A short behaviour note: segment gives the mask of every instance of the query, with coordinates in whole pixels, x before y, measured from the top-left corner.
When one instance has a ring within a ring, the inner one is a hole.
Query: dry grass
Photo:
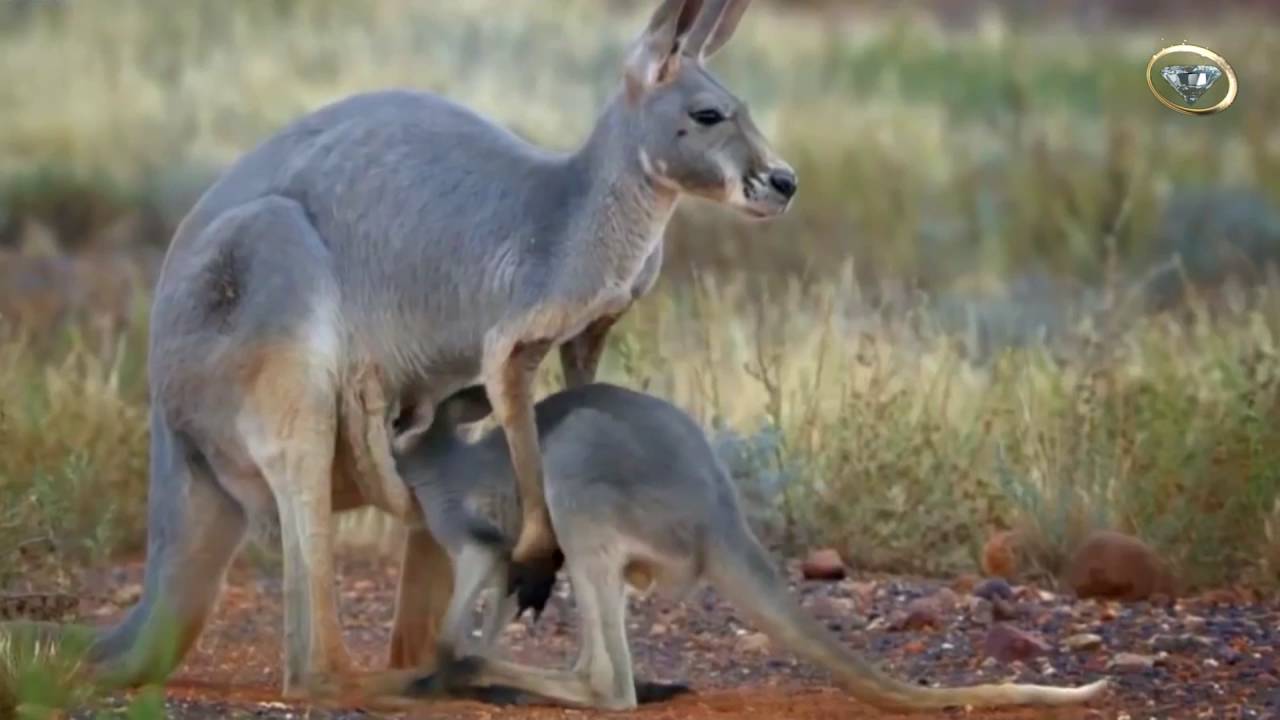
[[[663,285],[625,320],[606,355],[604,376],[674,399],[710,427],[749,495],[758,522],[785,541],[836,543],[859,566],[930,572],[971,570],[981,538],[994,527],[1030,529],[1042,570],[1051,574],[1076,536],[1096,524],[1134,531],[1159,546],[1193,583],[1274,582],[1280,570],[1275,339],[1280,288],[1257,273],[1280,242],[1279,75],[1265,72],[1280,40],[1267,26],[1233,15],[1195,23],[1196,40],[1228,52],[1245,87],[1237,107],[1205,123],[1164,112],[1146,93],[1140,70],[1162,38],[1191,34],[1176,24],[1080,35],[1061,28],[1018,29],[993,19],[966,33],[950,32],[910,13],[847,22],[760,5],[716,68],[751,104],[762,127],[799,168],[804,188],[794,213],[778,223],[746,226],[722,213],[691,205],[675,219]],[[0,28],[0,245],[23,245],[27,255],[89,248],[126,253],[157,247],[213,173],[288,119],[347,93],[395,85],[442,91],[544,143],[567,148],[580,139],[616,78],[616,61],[643,8],[582,0],[469,0],[465,3],[193,0],[159,12],[146,0],[70,4]],[[142,546],[145,531],[146,393],[142,362],[147,282],[131,281],[98,296],[92,271],[56,268],[37,292],[9,293],[28,266],[0,255],[0,314],[29,318],[0,331],[0,549],[30,540],[53,542],[59,562],[72,568]],[[1176,304],[1165,315],[1139,311],[1227,270],[1252,273],[1258,289]],[[353,516],[355,538],[388,543],[377,518]],[[1177,251],[1190,282],[1146,271]],[[0,586],[15,582],[18,565],[0,558]],[[1016,289],[1026,276],[1042,284],[1029,293]]]
[[[1274,347],[1280,328],[1280,285],[1266,285],[1214,306],[1197,302],[1182,314],[1095,313],[1053,340],[1030,343],[977,360],[971,340],[940,327],[927,306],[907,312],[873,307],[859,300],[848,270],[844,281],[815,284],[762,298],[747,281],[726,282],[703,278],[693,286],[652,296],[623,321],[605,357],[601,377],[668,397],[704,422],[734,470],[762,528],[784,543],[835,543],[859,567],[931,573],[972,571],[980,543],[993,528],[1018,527],[1032,532],[1042,570],[1052,574],[1081,533],[1099,525],[1133,531],[1161,548],[1193,586],[1239,581],[1271,584],[1280,568],[1280,545],[1276,541],[1280,492],[1280,361]],[[6,539],[49,538],[73,565],[139,546],[144,538],[146,427],[142,376],[127,350],[70,340],[58,358],[39,365],[16,339],[0,347],[7,424],[0,460],[0,497],[4,497]],[[390,549],[393,539],[377,516],[354,514],[347,519],[352,542]],[[542,391],[558,386],[558,367],[547,363]]]

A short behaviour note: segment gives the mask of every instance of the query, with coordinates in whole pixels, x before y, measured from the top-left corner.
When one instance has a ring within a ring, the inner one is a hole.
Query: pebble
[[[1076,652],[1092,651],[1100,648],[1103,644],[1103,638],[1099,635],[1091,633],[1081,633],[1066,638],[1062,643],[1069,649]]]
[[[931,596],[939,608],[948,610],[956,608],[960,601],[959,595],[954,591],[947,587],[941,587]]]
[[[846,575],[845,565],[839,553],[831,548],[823,548],[812,551],[801,565],[801,573],[806,580],[843,580]]]
[[[1038,636],[1003,623],[996,623],[991,626],[984,640],[983,650],[986,655],[1006,663],[1026,660],[1049,652],[1051,646],[1044,640]]]
[[[1131,672],[1147,670],[1153,668],[1156,663],[1156,658],[1151,656],[1137,654],[1124,652],[1116,655],[1109,664],[1110,669],[1123,672]]]
[[[867,607],[873,604],[877,590],[877,583],[870,581],[861,581],[843,580],[839,585],[840,590],[849,594],[856,598],[863,607]]]
[[[999,621],[1008,621],[1016,619],[1022,614],[1019,606],[1011,602],[1001,599],[997,599],[992,602],[993,616],[994,620]]]
[[[980,624],[987,625],[991,624],[994,620],[994,609],[992,603],[985,599],[979,597],[970,598],[969,614],[972,620]]]
[[[1013,598],[1014,594],[1013,589],[1007,581],[1001,578],[990,578],[981,582],[973,589],[972,594],[980,598],[990,601],[997,599],[1009,600]]]
[[[889,630],[919,630],[928,627],[937,628],[943,625],[941,601],[935,596],[912,600],[907,606],[904,612],[897,613],[889,623]]]
[[[1152,637],[1149,642],[1153,650],[1174,653],[1191,653],[1207,649],[1213,644],[1206,638],[1191,634],[1172,635],[1168,634],[1160,634]]]
[[[1243,654],[1231,648],[1223,648],[1218,654],[1220,660],[1227,665],[1235,665],[1243,658]]]
[[[764,653],[769,650],[771,642],[768,636],[762,633],[750,633],[739,638],[735,644],[735,652],[740,653]]]

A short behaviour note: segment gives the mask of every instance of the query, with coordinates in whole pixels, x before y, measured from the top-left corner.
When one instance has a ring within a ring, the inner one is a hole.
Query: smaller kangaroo
[[[626,585],[645,592],[659,587],[676,599],[706,580],[771,637],[806,660],[824,667],[855,698],[882,709],[911,710],[956,706],[1063,705],[1090,701],[1105,691],[1106,679],[1076,688],[1007,684],[946,688],[919,687],[887,676],[845,647],[799,607],[741,513],[736,490],[695,420],[664,400],[608,384],[591,383],[555,393],[535,405],[536,423],[545,455],[546,500],[582,616],[580,649],[575,667],[568,672],[517,665],[490,652],[497,635],[523,605],[538,609],[545,598],[502,596],[510,543],[519,529],[518,499],[501,427],[470,443],[458,436],[457,424],[478,421],[490,413],[486,396],[479,386],[458,391],[439,405],[435,423],[415,446],[397,458],[398,471],[414,491],[430,530],[453,558],[455,591],[444,617],[439,671],[411,682],[405,693],[416,696],[457,693],[487,687],[499,693],[514,689],[572,704],[605,709],[631,709],[640,701],[677,694],[683,687],[635,682],[626,633]],[[496,587],[501,602],[491,603],[476,647],[467,649],[470,607],[486,587]]]

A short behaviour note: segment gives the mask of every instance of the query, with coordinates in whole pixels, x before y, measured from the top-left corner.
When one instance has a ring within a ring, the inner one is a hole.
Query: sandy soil
[[[1280,601],[1223,591],[1166,605],[1085,602],[1021,587],[1005,608],[1005,623],[1045,640],[1045,651],[1023,661],[1004,662],[986,656],[983,645],[992,623],[962,586],[955,593],[938,581],[877,577],[828,582],[801,581],[793,569],[793,587],[807,607],[849,646],[871,657],[899,677],[935,685],[1011,679],[1057,685],[1082,683],[1109,676],[1114,688],[1103,701],[1085,709],[996,712],[961,710],[913,715],[922,718],[1280,718]],[[313,706],[282,702],[279,697],[281,607],[279,578],[237,565],[212,623],[167,689],[167,706],[173,718],[246,717],[346,718],[380,716],[433,719],[535,719],[604,717],[797,719],[887,717],[833,689],[824,670],[797,661],[786,650],[764,642],[727,603],[708,588],[677,604],[659,599],[636,599],[629,622],[636,673],[643,680],[688,683],[694,693],[627,713],[601,713],[543,705],[504,707],[469,701],[424,702],[407,711],[392,713],[359,707]],[[341,565],[343,618],[353,655],[365,668],[383,668],[391,618],[395,568],[389,563],[346,558]],[[569,662],[576,642],[572,600],[564,581],[536,626],[527,619],[507,630],[505,638],[517,659],[544,664]],[[94,620],[104,622],[117,618],[136,592],[142,568],[135,563],[98,574],[92,580],[110,600],[88,608]],[[904,608],[919,598],[945,598],[932,627],[904,622]],[[1135,653],[1156,659],[1153,666],[1121,670],[1109,667],[1119,653]],[[1100,635],[1103,646],[1092,650],[1070,650],[1064,640],[1081,632]]]

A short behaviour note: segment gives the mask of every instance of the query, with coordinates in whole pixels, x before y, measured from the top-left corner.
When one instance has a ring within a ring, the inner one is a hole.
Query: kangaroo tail
[[[747,528],[739,522],[740,531],[714,541],[708,558],[709,576],[714,586],[772,638],[804,659],[829,670],[837,683],[858,699],[883,710],[917,710],[964,706],[987,707],[1026,705],[1056,706],[1083,703],[1098,697],[1108,687],[1105,679],[1081,687],[1056,687],[1026,684],[991,684],[949,688],[929,688],[891,678],[843,645],[821,625],[806,614],[788,591],[785,583],[775,570],[766,552]]]

